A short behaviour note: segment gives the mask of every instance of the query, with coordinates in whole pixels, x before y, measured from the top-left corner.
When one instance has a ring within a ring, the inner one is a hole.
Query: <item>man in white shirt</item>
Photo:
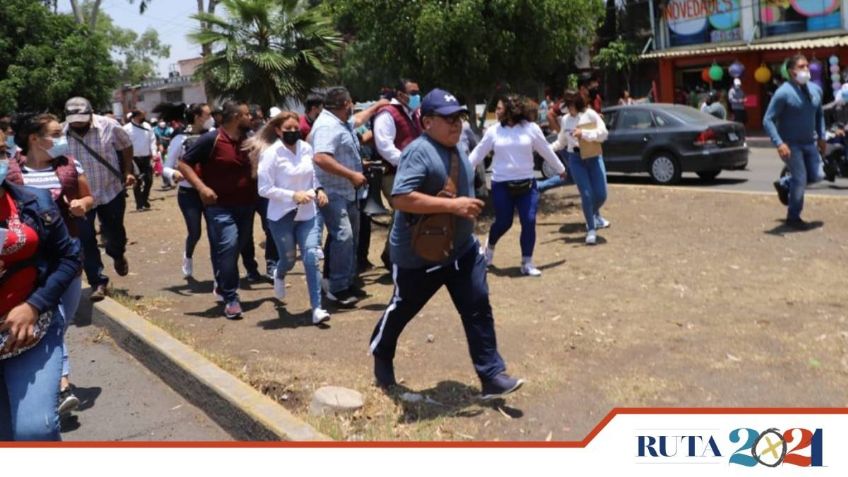
[[[420,136],[421,132],[419,107],[421,102],[418,82],[404,78],[399,80],[394,92],[394,96],[389,105],[380,108],[375,117],[373,131],[375,145],[379,156],[383,159],[385,167],[382,184],[383,194],[391,204],[391,193],[394,183],[395,173],[399,164],[401,154],[407,145]],[[386,268],[391,270],[391,264],[388,235],[381,257]]]
[[[137,211],[150,210],[149,196],[153,180],[152,158],[157,150],[157,138],[152,128],[145,120],[145,112],[136,108],[130,114],[130,122],[123,126],[132,141],[134,154],[133,161],[138,171],[137,180],[133,188]]]

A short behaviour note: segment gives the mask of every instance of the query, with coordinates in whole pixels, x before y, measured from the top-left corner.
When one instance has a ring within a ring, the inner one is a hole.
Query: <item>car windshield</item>
[[[688,124],[693,124],[716,123],[721,121],[713,116],[699,111],[690,107],[678,106],[671,108],[663,109],[664,112],[667,113]]]

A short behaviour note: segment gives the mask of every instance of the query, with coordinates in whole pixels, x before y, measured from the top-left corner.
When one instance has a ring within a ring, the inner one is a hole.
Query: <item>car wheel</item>
[[[655,183],[663,185],[667,185],[677,183],[680,179],[682,172],[678,161],[671,153],[665,152],[660,152],[653,156],[649,162],[648,172]]]
[[[715,179],[721,172],[720,168],[719,170],[710,170],[697,172],[697,174],[702,180],[707,181],[711,181]]]

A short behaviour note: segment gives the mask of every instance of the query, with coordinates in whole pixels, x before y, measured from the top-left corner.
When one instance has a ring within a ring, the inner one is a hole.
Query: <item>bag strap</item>
[[[85,143],[83,139],[77,135],[77,133],[69,129],[68,134],[74,139],[95,158],[98,162],[109,170],[119,181],[123,182],[123,176],[113,165],[108,162],[99,154],[95,150]]]
[[[450,162],[451,160],[450,173],[446,181],[441,195],[446,195],[452,198],[457,196],[457,184],[459,180],[459,164],[460,160],[456,150],[455,149],[451,151],[451,155]]]

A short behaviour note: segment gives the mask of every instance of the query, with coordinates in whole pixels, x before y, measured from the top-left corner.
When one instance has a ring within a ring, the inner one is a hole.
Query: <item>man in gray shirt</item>
[[[326,295],[329,300],[345,306],[353,306],[358,300],[359,291],[354,288],[354,280],[356,276],[356,243],[359,233],[359,212],[357,191],[368,182],[362,171],[362,163],[358,140],[349,121],[352,115],[353,102],[347,88],[335,86],[326,93],[323,110],[315,121],[310,134],[314,153],[315,172],[329,199],[328,205],[319,210],[328,230],[329,244],[326,253],[329,286]]]
[[[472,168],[465,152],[457,148],[462,128],[462,119],[467,113],[454,96],[444,90],[434,89],[423,100],[421,110],[424,134],[404,148],[392,192],[392,203],[396,211],[394,225],[391,231],[390,248],[395,289],[392,299],[375,328],[371,339],[370,350],[374,357],[374,371],[377,384],[385,389],[396,384],[393,363],[398,338],[406,325],[436,293],[442,286],[446,286],[453,302],[461,317],[475,371],[482,383],[482,399],[489,399],[506,395],[518,389],[524,382],[506,375],[504,361],[498,353],[492,312],[486,279],[486,263],[474,234],[474,222],[484,204],[474,197]],[[453,247],[445,260],[433,262],[417,255],[412,245],[415,223],[428,214],[451,214],[454,221]],[[437,196],[444,188],[455,160],[458,168],[455,196],[451,197]]]

